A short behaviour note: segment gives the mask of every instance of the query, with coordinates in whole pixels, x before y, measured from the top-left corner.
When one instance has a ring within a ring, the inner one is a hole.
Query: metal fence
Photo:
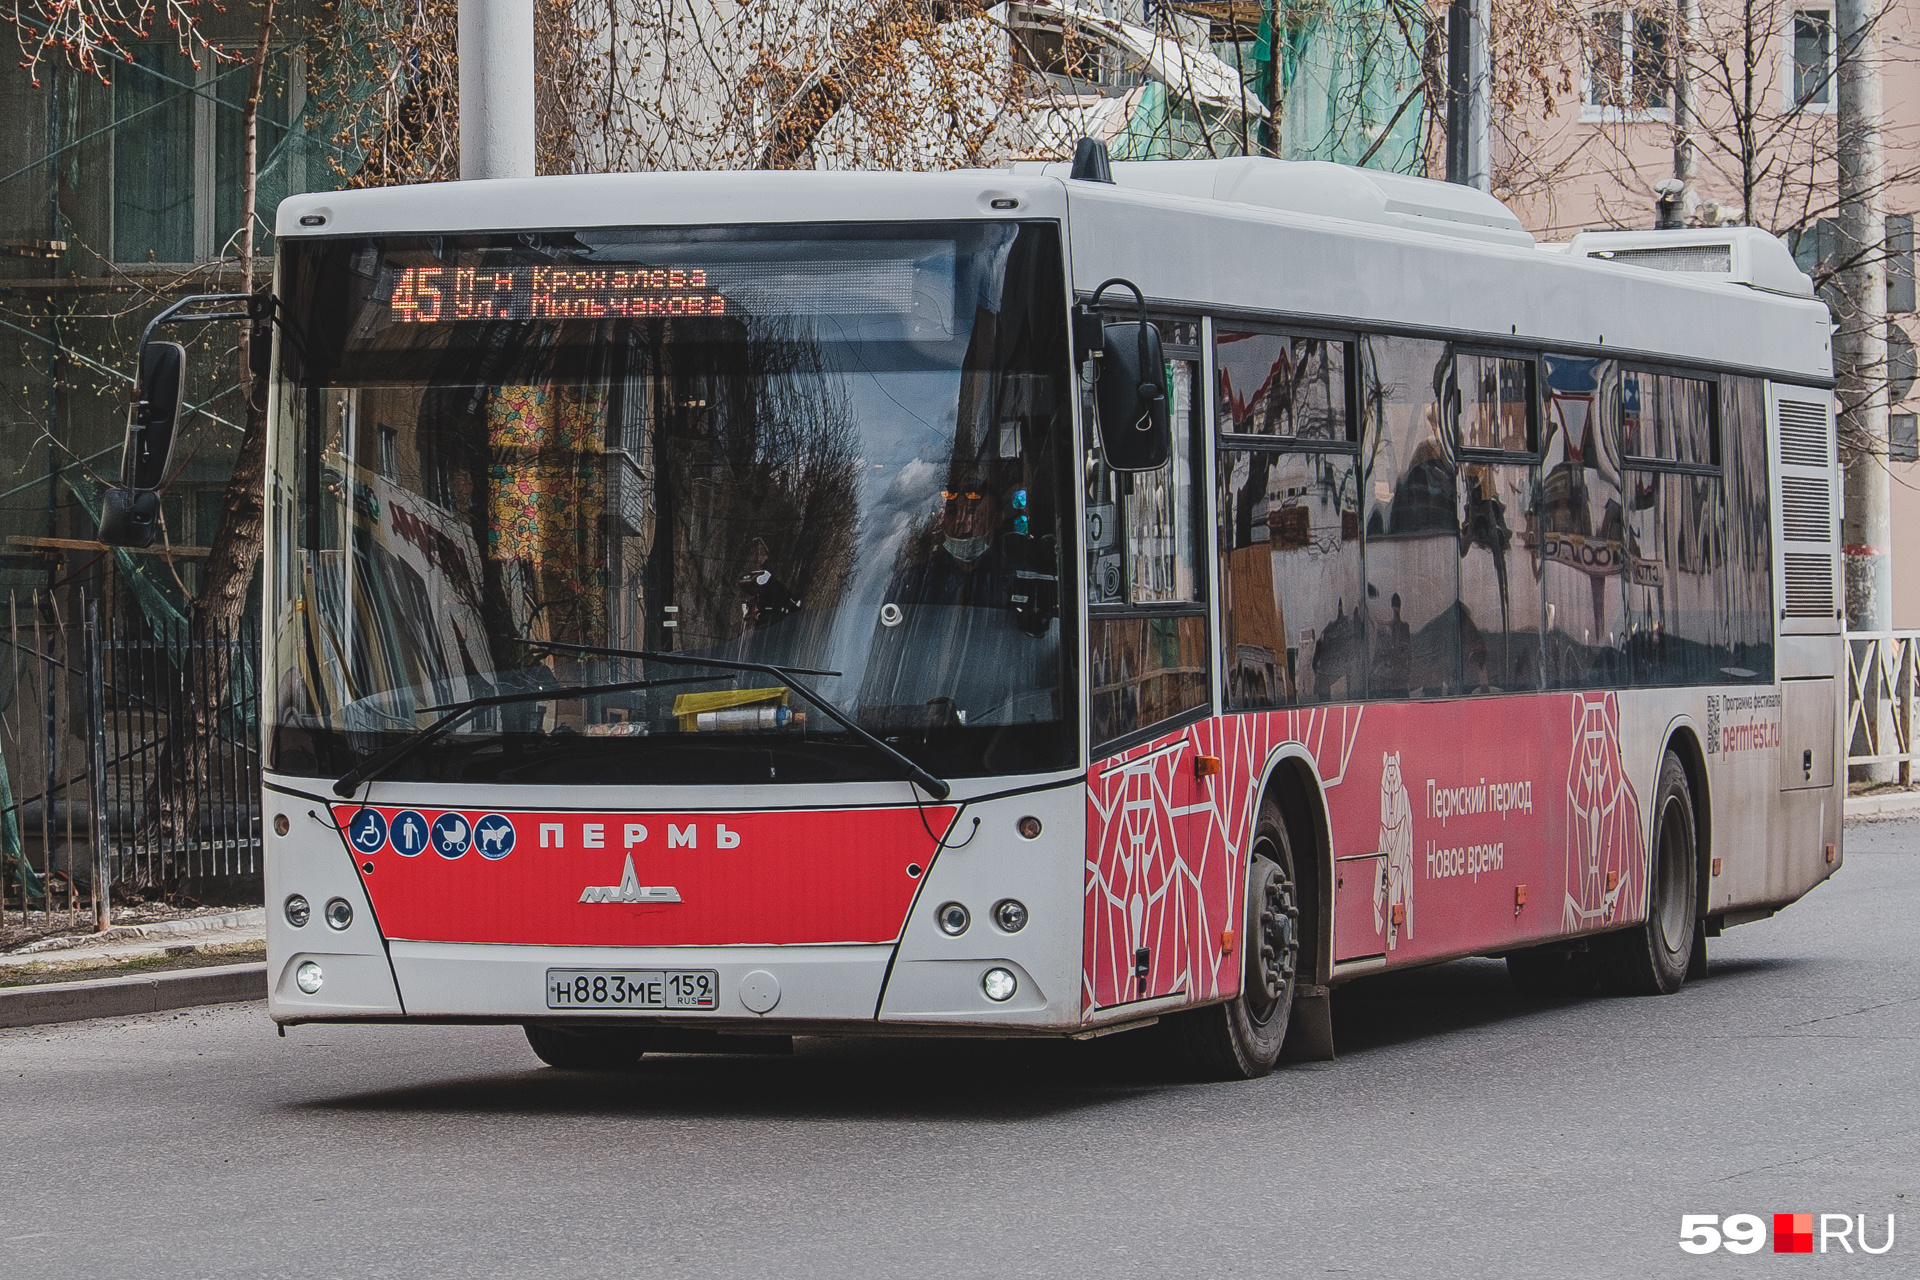
[[[1896,779],[1902,786],[1911,786],[1916,755],[1913,729],[1916,697],[1916,661],[1920,659],[1920,631],[1848,632],[1849,655],[1847,745],[1849,766],[1894,765]]]
[[[89,912],[103,928],[116,892],[190,900],[256,898],[261,870],[260,763],[258,753],[257,623],[249,617],[227,625],[151,619],[132,610],[105,617],[101,600],[79,592],[9,595],[0,626],[0,923]]]

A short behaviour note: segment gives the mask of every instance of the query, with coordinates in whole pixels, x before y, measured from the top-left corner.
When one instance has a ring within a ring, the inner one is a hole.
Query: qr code
[[[1706,749],[1709,754],[1718,753],[1720,733],[1720,713],[1721,697],[1709,695],[1706,701]]]

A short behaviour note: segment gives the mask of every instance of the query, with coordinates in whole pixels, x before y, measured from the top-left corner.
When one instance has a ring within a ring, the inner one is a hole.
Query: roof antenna
[[[1083,137],[1078,140],[1069,177],[1077,180],[1114,184],[1108,151],[1104,142],[1093,138]]]

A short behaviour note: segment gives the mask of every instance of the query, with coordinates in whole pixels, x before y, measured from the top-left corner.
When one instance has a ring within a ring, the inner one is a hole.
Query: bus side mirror
[[[1092,391],[1099,444],[1105,465],[1117,472],[1151,471],[1166,465],[1172,453],[1165,366],[1159,330],[1148,321],[1144,293],[1130,281],[1116,278],[1103,282],[1073,316],[1076,354],[1086,386]],[[1115,285],[1133,292],[1139,312],[1136,322],[1104,323],[1097,312],[1102,294]]]
[[[1159,332],[1154,325],[1142,321],[1106,325],[1095,398],[1101,449],[1106,466],[1117,472],[1151,471],[1166,465],[1171,455],[1171,437],[1164,362]]]
[[[139,379],[123,448],[121,486],[109,491],[103,506],[99,527],[100,540],[112,546],[149,547],[158,535],[160,502],[156,491],[166,478],[183,401],[185,352],[181,343],[149,342],[141,350]]]

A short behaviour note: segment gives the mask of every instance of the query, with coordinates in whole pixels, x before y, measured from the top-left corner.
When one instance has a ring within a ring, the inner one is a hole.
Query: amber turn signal
[[[1194,771],[1196,778],[1205,778],[1219,775],[1222,770],[1222,763],[1220,757],[1201,755],[1194,758]]]

